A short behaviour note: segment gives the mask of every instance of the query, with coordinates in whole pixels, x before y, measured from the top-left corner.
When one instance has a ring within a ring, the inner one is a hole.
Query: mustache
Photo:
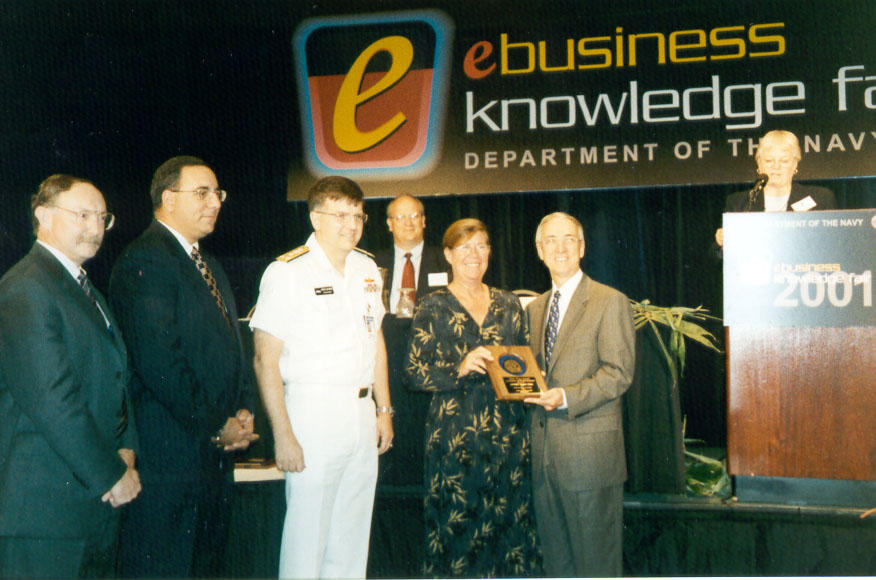
[[[83,236],[79,238],[79,243],[87,243],[100,245],[102,242],[102,236]]]

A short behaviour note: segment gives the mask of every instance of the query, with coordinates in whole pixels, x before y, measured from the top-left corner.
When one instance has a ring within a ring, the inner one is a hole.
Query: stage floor
[[[782,576],[787,575],[876,576],[876,515],[861,519],[862,509],[738,502],[731,499],[715,499],[643,494],[624,496],[624,574],[628,576]],[[283,481],[238,484],[235,499],[232,533],[228,551],[229,577],[258,578],[276,578],[281,531],[285,509]],[[423,550],[422,499],[417,488],[384,488],[379,490],[373,519],[368,576],[372,578],[418,578]]]

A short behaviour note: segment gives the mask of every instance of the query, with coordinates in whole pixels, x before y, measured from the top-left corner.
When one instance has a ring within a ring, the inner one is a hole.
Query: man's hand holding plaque
[[[486,368],[498,400],[521,401],[528,397],[534,397],[547,390],[543,376],[536,362],[530,346],[486,346],[492,356],[492,360],[486,361]]]

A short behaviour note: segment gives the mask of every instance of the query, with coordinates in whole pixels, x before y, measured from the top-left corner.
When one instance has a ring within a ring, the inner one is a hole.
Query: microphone
[[[765,174],[758,174],[755,183],[753,187],[749,193],[749,201],[745,211],[749,212],[753,206],[758,194],[762,192],[769,179],[769,176]]]

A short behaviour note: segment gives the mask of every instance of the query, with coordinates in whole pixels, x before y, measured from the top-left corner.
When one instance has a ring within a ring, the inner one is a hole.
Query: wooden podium
[[[774,488],[794,504],[794,486],[804,490],[803,504],[824,501],[825,505],[876,505],[876,365],[876,319],[872,273],[876,268],[876,209],[801,213],[724,214],[724,299],[727,334],[728,420],[728,469],[737,479],[737,497],[755,480],[757,490]],[[857,482],[836,490],[840,498],[831,497],[831,482]],[[756,478],[780,478],[765,482]]]

